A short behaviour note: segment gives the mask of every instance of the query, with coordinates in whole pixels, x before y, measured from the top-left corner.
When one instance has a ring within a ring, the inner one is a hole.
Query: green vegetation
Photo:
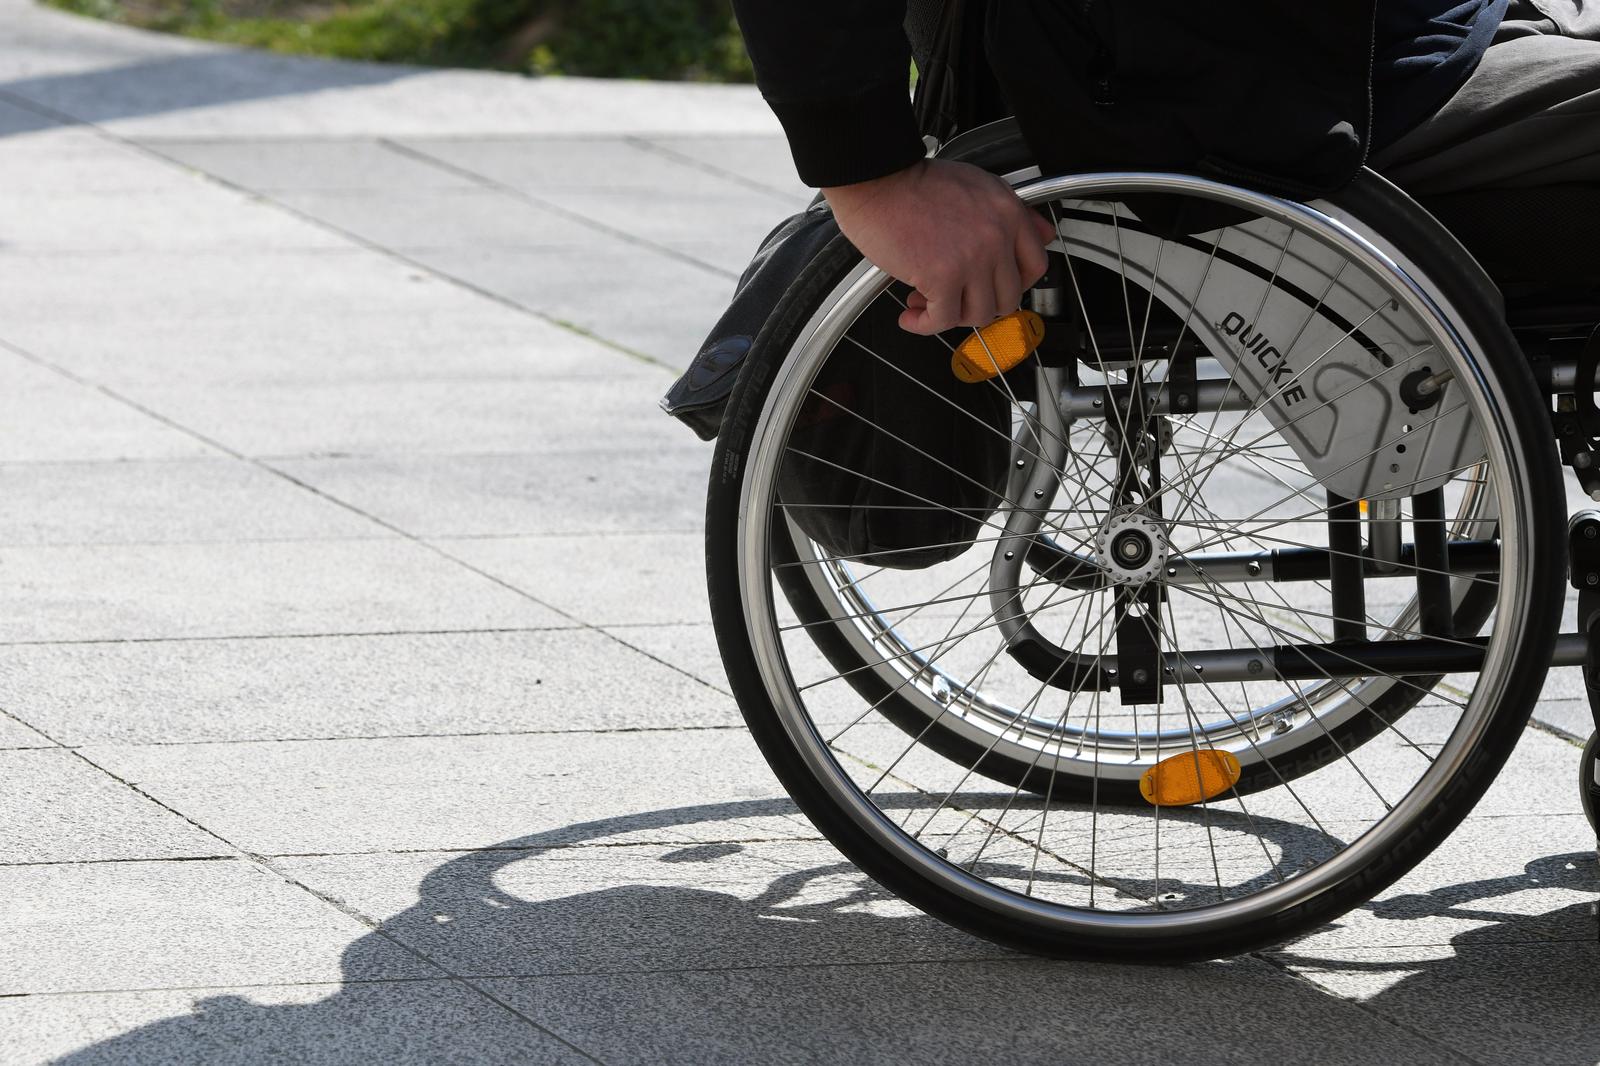
[[[534,73],[718,81],[749,81],[753,75],[727,0],[326,0],[44,0],[64,10],[145,28],[288,53],[381,61],[496,68]]]

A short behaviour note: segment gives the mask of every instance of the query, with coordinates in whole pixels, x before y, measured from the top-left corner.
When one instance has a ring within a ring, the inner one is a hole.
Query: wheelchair
[[[1010,122],[963,133],[938,153],[1001,173],[1056,228],[1051,270],[1024,302],[1044,326],[1037,349],[968,387],[998,397],[1010,427],[972,426],[1002,446],[1008,471],[972,535],[932,565],[906,569],[871,551],[846,556],[819,545],[784,488],[786,469],[809,456],[804,410],[829,396],[816,383],[837,360],[892,362],[860,333],[867,316],[898,309],[904,291],[840,239],[814,259],[766,323],[734,391],[713,460],[707,511],[707,566],[714,627],[734,693],[765,758],[815,827],[884,887],[944,921],[1022,951],[1066,957],[1169,962],[1232,955],[1285,941],[1366,902],[1430,854],[1484,794],[1523,731],[1550,666],[1593,666],[1600,615],[1600,512],[1566,515],[1563,465],[1600,501],[1600,417],[1594,402],[1600,303],[1540,294],[1514,304],[1436,218],[1370,171],[1335,196],[1306,205],[1195,176],[1135,172],[1041,175]],[[1580,787],[1593,824],[1600,766],[1593,738],[1583,754]],[[972,346],[950,333],[923,341],[934,363]],[[1568,580],[1579,592],[1578,630],[1559,633]],[[947,505],[905,486],[893,507],[931,511]]]

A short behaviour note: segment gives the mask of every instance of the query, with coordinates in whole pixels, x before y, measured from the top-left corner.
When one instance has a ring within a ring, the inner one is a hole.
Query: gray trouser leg
[[[1374,156],[1371,165],[1413,194],[1422,196],[1486,188],[1514,188],[1600,182],[1600,8],[1579,0],[1513,0],[1506,21],[1470,79],[1435,115]]]

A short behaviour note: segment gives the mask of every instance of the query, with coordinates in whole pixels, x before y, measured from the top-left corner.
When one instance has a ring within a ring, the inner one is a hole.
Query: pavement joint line
[[[249,634],[212,634],[173,636],[16,640],[0,641],[0,647],[30,647],[221,642],[238,641],[297,640],[457,635],[485,635],[551,632],[555,633],[583,631],[592,627],[575,624],[519,627],[417,629]],[[652,623],[648,625],[674,625],[683,623]]]
[[[1455,1057],[1460,1061],[1475,1066],[1489,1066],[1489,1064],[1468,1055],[1400,1019],[1391,1017],[1370,1007],[1362,1000],[1340,996],[1320,985],[1282,959],[1272,957],[1271,951],[1251,952],[1249,957],[1260,961],[1283,974],[1293,981],[1311,989],[1329,999],[1346,1004],[1375,1020],[1406,1033],[1423,1043]]]
[[[246,860],[236,853],[199,856],[141,856],[94,859],[13,861],[0,861],[0,869],[13,869],[38,867],[94,866],[128,864],[152,864],[206,862],[242,862]]]
[[[797,200],[791,193],[727,169],[642,136],[626,136],[621,139],[625,142],[641,149],[671,160],[681,165],[713,175],[765,194],[792,208]]]
[[[1529,722],[1528,728],[1547,734],[1581,748],[1587,744],[1589,737],[1581,737],[1577,735],[1550,723],[1539,720],[1537,708]]]
[[[144,260],[160,256],[179,257],[187,259],[204,257],[238,259],[241,253],[239,249],[216,248],[146,247],[113,247],[88,248],[31,248],[25,247],[8,249],[7,256],[17,259],[86,259],[136,256]],[[246,255],[267,257],[325,255],[352,257],[363,254],[364,249],[317,246],[280,246],[251,246]]]
[[[398,539],[393,536],[374,535],[368,535],[213,538],[192,538],[161,540],[134,540],[100,539],[83,541],[55,540],[13,540],[0,541],[0,550],[48,550],[52,549],[201,547],[243,545],[338,544],[351,543],[387,543]]]
[[[489,730],[481,731],[273,737],[239,737],[208,739],[151,741],[123,740],[114,738],[94,739],[74,744],[56,745],[68,749],[115,747],[120,748],[146,748],[318,743],[377,742],[396,740],[457,739],[534,736],[595,736],[652,733],[741,732],[748,728],[741,722],[727,725],[626,726],[608,728],[525,730]],[[18,748],[13,750],[40,750],[46,747],[40,746]]]
[[[390,978],[353,978],[330,981],[305,981],[245,982],[222,984],[137,986],[124,988],[62,989],[50,989],[28,992],[0,993],[0,999],[17,999],[39,997],[98,996],[170,992],[223,992],[240,989],[309,988],[325,987],[336,990],[348,985],[431,984],[447,985],[457,983],[446,977],[394,977]]]
[[[914,966],[958,966],[981,964],[1068,966],[1072,963],[1018,954],[1002,955],[997,954],[947,958],[752,964],[735,966],[670,967],[591,970],[557,970],[549,972],[477,974],[462,980],[485,981],[518,981],[557,978],[656,976],[679,974],[714,974],[726,972],[783,971],[809,972],[819,970]],[[36,997],[94,996],[166,992],[224,992],[236,989],[311,988],[323,987],[336,989],[348,985],[394,985],[459,983],[448,978],[431,977],[355,978],[336,981],[294,981],[81,989],[51,989],[34,992],[0,993],[0,1000]]]
[[[251,545],[362,543],[386,543],[398,539],[396,535],[362,535],[254,537],[149,539],[139,540],[100,539],[81,541],[59,540],[14,540],[0,541],[0,549],[144,548]],[[614,530],[601,532],[548,530],[528,533],[516,532],[473,534],[446,534],[433,536],[429,539],[456,541],[511,540],[570,537],[588,540],[634,536],[693,535],[701,531],[684,527],[680,529]]]
[[[533,855],[551,852],[637,848],[683,848],[707,846],[762,844],[789,845],[799,843],[827,844],[826,838],[816,836],[757,837],[718,839],[673,839],[605,842],[581,841],[568,843],[558,842],[527,846],[499,845],[454,848],[444,847],[387,849],[352,851],[262,853],[255,857],[244,853],[200,856],[143,856],[97,859],[0,861],[0,869],[67,866],[90,866],[128,864],[154,865],[185,862],[251,862],[256,858],[268,860],[371,858],[422,856],[443,856],[523,854]],[[776,864],[785,869],[794,869],[790,864]]]

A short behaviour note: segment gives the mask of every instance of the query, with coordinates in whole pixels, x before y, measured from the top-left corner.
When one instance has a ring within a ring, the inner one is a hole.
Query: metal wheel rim
[[[857,787],[824,742],[799,700],[776,634],[769,554],[772,478],[787,426],[776,425],[774,410],[793,410],[796,391],[805,389],[810,369],[794,355],[770,392],[752,439],[741,488],[739,564],[744,615],[756,666],[790,741],[835,806],[904,867],[983,910],[1026,917],[1031,923],[1123,937],[1170,933],[1200,934],[1296,907],[1332,890],[1394,845],[1398,835],[1433,804],[1480,740],[1505,690],[1507,670],[1529,616],[1519,577],[1527,561],[1525,531],[1536,506],[1515,480],[1496,479],[1502,567],[1496,602],[1497,622],[1489,639],[1477,688],[1435,761],[1388,815],[1319,866],[1248,896],[1190,910],[1129,913],[1067,907],[1024,896],[948,864],[902,831]],[[1423,286],[1361,234],[1310,207],[1184,175],[1132,172],[1044,179],[1017,189],[1029,203],[1066,197],[1089,198],[1138,192],[1186,194],[1240,207],[1314,232],[1347,255],[1359,258],[1392,282],[1395,295],[1438,337],[1448,366],[1465,382],[1472,415],[1483,428],[1487,459],[1498,469],[1526,468],[1521,445],[1463,339]],[[842,331],[841,317],[864,292],[875,291],[883,279],[876,269],[863,263],[836,289],[845,296],[817,313],[793,351],[801,355],[831,346],[830,331]]]

